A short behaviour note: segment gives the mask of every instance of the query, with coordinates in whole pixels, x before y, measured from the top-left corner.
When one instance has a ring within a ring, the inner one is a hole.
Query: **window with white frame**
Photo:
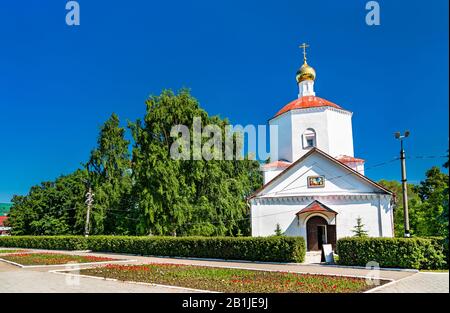
[[[308,149],[314,147],[316,147],[317,144],[316,139],[316,133],[314,129],[310,128],[308,128],[303,134],[303,145],[304,149]]]

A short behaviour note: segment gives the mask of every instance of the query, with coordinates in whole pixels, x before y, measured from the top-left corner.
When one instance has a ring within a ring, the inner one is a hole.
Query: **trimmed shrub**
[[[5,247],[29,248],[38,249],[61,250],[87,250],[87,243],[84,237],[80,236],[2,236],[0,239],[0,246]]]
[[[106,252],[175,257],[191,257],[258,261],[281,262],[303,262],[306,252],[304,237],[260,237],[256,238],[248,237],[142,237],[120,236],[91,236],[87,238],[75,236],[56,236],[52,237],[44,236],[12,236],[0,238],[0,246],[9,247],[50,249],[73,250],[87,249],[98,252]]]
[[[420,237],[418,238],[430,240],[433,248],[426,251],[425,257],[427,260],[423,265],[422,269],[444,269],[448,268],[448,260],[449,256],[448,241],[445,237],[431,236],[426,237]]]
[[[428,239],[432,241],[432,244],[437,248],[435,249],[441,250],[447,259],[448,261],[449,253],[449,244],[448,239],[444,237],[434,236],[429,236],[425,237],[418,237],[424,239]]]
[[[399,268],[428,269],[441,269],[446,266],[445,257],[442,251],[442,246],[440,246],[434,241],[430,239],[420,238],[361,238],[349,237],[340,239],[337,241],[337,252],[339,256],[339,264],[348,265],[366,266],[367,262],[374,261],[379,263],[380,267]]]

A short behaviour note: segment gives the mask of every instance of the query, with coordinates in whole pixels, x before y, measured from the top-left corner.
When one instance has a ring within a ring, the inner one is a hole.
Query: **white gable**
[[[335,162],[315,151],[303,158],[278,176],[262,190],[257,193],[257,197],[272,197],[328,195],[345,195],[362,194],[385,193],[382,189],[372,184],[349,169]],[[308,177],[312,176],[323,176],[325,179],[324,187],[308,187]]]

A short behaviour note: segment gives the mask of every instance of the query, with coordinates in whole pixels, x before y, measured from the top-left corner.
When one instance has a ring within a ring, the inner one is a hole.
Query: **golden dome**
[[[306,60],[305,62],[300,68],[297,72],[296,79],[298,83],[299,83],[305,80],[315,80],[316,76],[316,73],[314,69],[306,63]]]

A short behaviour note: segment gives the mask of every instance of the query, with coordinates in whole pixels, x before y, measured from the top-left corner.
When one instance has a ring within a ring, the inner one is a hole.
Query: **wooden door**
[[[335,252],[336,248],[336,243],[337,239],[336,230],[336,225],[327,225],[327,242],[332,245],[332,248]]]
[[[307,222],[306,226],[307,230],[307,250],[310,251],[318,251],[322,248],[320,247],[319,246],[318,229],[318,225],[323,225],[327,226],[328,224],[326,220],[322,217],[318,216],[315,216],[310,218]]]

